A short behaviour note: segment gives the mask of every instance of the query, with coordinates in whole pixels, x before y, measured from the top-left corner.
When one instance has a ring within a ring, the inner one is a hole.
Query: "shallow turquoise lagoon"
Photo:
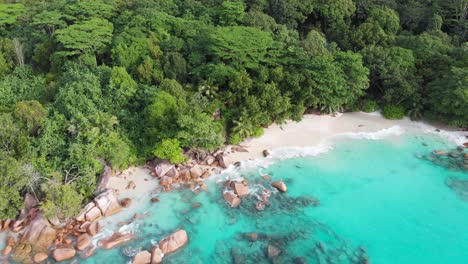
[[[165,258],[165,263],[270,263],[265,254],[268,245],[274,245],[283,252],[273,263],[365,263],[366,259],[373,264],[458,264],[468,263],[468,202],[446,185],[447,178],[468,179],[468,172],[452,171],[421,158],[437,148],[447,149],[455,146],[434,135],[408,135],[381,140],[371,140],[342,138],[336,140],[332,150],[317,156],[296,158],[278,161],[265,168],[246,166],[226,172],[209,183],[209,191],[196,194],[186,190],[160,195],[161,202],[147,207],[148,216],[136,223],[138,240],[115,250],[101,251],[83,263],[123,263],[130,260],[130,256],[143,249],[151,250],[151,242],[156,242],[179,227],[187,230],[190,242],[182,251]],[[256,194],[244,199],[240,208],[231,209],[223,202],[224,179],[229,176],[243,176],[247,178],[252,189],[260,191],[264,188],[271,189],[268,182],[261,177],[261,173],[270,174],[273,180],[284,180],[288,186],[287,194],[274,193],[270,196],[270,205],[262,212],[255,210]],[[252,242],[245,236],[249,232],[256,232],[259,238],[256,242]],[[198,208],[191,207],[196,202],[203,204]],[[321,203],[316,206],[317,199]]]

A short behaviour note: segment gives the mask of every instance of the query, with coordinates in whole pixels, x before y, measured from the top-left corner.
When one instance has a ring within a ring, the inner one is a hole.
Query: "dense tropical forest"
[[[422,118],[440,121],[457,126],[468,126],[468,0],[150,0],[33,0],[27,1],[1,1],[0,13],[0,219],[15,218],[23,203],[23,196],[27,191],[41,201],[41,207],[47,215],[71,216],[92,196],[105,163],[117,171],[156,157],[176,163],[184,161],[183,151],[215,150],[225,143],[237,144],[247,137],[261,135],[265,126],[290,119],[299,121],[305,112],[374,111],[380,108],[386,118],[397,119],[407,115],[415,119]]]

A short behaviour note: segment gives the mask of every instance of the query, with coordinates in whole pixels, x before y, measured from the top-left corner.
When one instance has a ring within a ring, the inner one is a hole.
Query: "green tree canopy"
[[[66,49],[75,52],[82,53],[88,51],[98,52],[109,44],[111,44],[113,27],[112,23],[104,19],[98,18],[92,18],[92,19],[84,21],[56,31],[58,42],[62,44]]]

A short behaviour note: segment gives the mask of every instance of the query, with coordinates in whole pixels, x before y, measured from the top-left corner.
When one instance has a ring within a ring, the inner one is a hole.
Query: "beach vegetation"
[[[405,115],[405,110],[403,106],[397,105],[388,104],[383,107],[382,113],[385,118],[394,120],[397,119],[403,119],[403,118]]]

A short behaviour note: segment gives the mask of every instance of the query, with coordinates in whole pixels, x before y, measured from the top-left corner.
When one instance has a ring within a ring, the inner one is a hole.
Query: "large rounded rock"
[[[179,176],[179,172],[174,166],[163,176],[167,176],[173,178],[177,178]]]
[[[161,162],[155,166],[155,170],[156,176],[160,178],[164,176],[175,166],[167,161],[163,161]]]
[[[80,222],[81,222],[85,221],[86,213],[91,209],[96,206],[94,202],[91,202],[89,203],[85,206],[86,207],[82,209],[80,213],[75,219]]]
[[[48,259],[48,255],[46,253],[40,252],[41,253],[36,253],[33,258],[34,262],[37,263],[41,263]]]
[[[98,222],[94,222],[90,224],[87,229],[87,233],[91,236],[95,236],[97,234],[101,231],[101,224]]]
[[[265,151],[264,149],[262,153],[264,157],[267,157],[271,154],[270,153],[269,151],[265,149]]]
[[[172,184],[173,183],[173,179],[171,177],[165,176],[161,178],[160,183],[163,186],[168,186]]]
[[[136,254],[133,259],[132,264],[150,264],[151,262],[151,253],[150,253],[147,251],[143,251]]]
[[[241,199],[235,194],[231,192],[225,192],[223,195],[224,198],[227,203],[233,208],[238,207],[240,205],[241,201]]]
[[[86,213],[85,217],[86,221],[91,222],[92,222],[102,217],[102,213],[100,209],[97,207],[93,207]]]
[[[160,248],[158,247],[160,246],[155,246],[154,248],[153,246],[151,257],[151,264],[158,264],[162,262],[164,255],[164,254]]]
[[[287,191],[287,187],[285,183],[282,181],[275,181],[274,183],[273,181],[271,185],[275,188],[281,192],[285,192]]]
[[[83,250],[90,246],[92,243],[91,239],[89,235],[85,233],[86,234],[81,234],[77,239],[77,250]]]
[[[200,178],[203,174],[203,169],[198,165],[196,165],[194,166],[190,169],[191,178],[193,179],[197,179]]]
[[[229,167],[230,163],[229,159],[221,153],[216,156],[216,160],[218,161],[220,167],[224,168],[225,169]]]
[[[55,260],[55,261],[59,262],[73,258],[76,254],[76,252],[74,249],[70,248],[59,248],[54,250],[52,256]]]
[[[127,208],[131,206],[132,202],[131,198],[125,198],[121,200],[120,203],[123,208]]]
[[[234,182],[231,185],[235,192],[239,197],[244,197],[248,195],[249,193],[249,188],[246,184],[242,183]]]
[[[103,216],[109,216],[114,214],[120,211],[121,209],[119,201],[116,198],[112,189],[107,189],[94,198],[94,201],[96,205],[101,211]]]
[[[4,256],[8,256],[12,251],[12,247],[10,246],[6,246],[2,251],[2,255]]]
[[[8,229],[11,224],[12,221],[10,220],[5,220],[3,223],[2,227],[1,225],[1,231],[6,231],[4,230]]]
[[[110,237],[102,239],[99,241],[101,244],[103,249],[110,249],[121,245],[135,238],[136,237],[132,234],[122,234],[118,232],[116,232]]]
[[[57,231],[53,228],[51,226],[49,222],[45,217],[39,216],[34,219],[26,228],[20,240],[21,243],[33,245],[35,249],[41,250],[42,251],[47,249],[53,242],[56,237]]]
[[[179,178],[183,180],[182,181],[186,182],[191,180],[191,175],[190,170],[186,169],[184,169],[179,172]]]
[[[178,230],[169,236],[163,239],[159,242],[159,247],[164,254],[166,255],[174,252],[185,246],[188,241],[188,236],[185,230]]]

